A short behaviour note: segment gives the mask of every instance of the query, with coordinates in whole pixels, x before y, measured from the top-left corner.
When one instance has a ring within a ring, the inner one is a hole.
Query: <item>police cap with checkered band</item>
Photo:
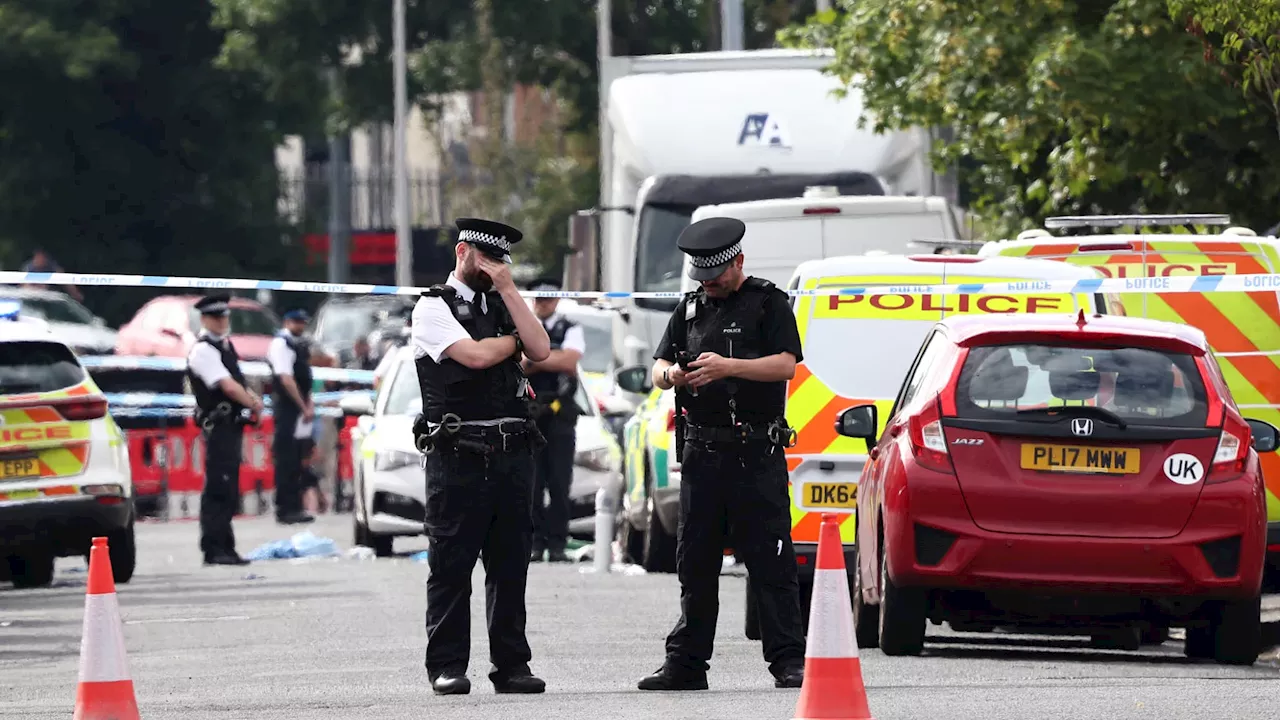
[[[471,218],[460,218],[455,220],[455,224],[459,231],[458,241],[468,243],[493,258],[508,263],[512,262],[510,254],[513,245],[522,239],[522,233],[513,227],[494,221]]]
[[[708,218],[689,225],[680,235],[677,243],[680,250],[690,256],[691,264],[688,274],[690,278],[696,281],[713,280],[724,272],[735,257],[742,253],[741,241],[746,231],[746,226],[742,221],[732,218]]]

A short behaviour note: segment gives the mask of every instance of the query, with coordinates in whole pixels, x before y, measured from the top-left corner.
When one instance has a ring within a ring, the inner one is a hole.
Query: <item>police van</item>
[[[1096,269],[1107,278],[1160,278],[1186,276],[1214,276],[1280,273],[1280,239],[1258,236],[1248,228],[1232,226],[1226,215],[1134,215],[1047,218],[1045,228],[1084,232],[1069,236],[1056,236],[1044,229],[1026,230],[1015,239],[986,243],[978,253],[985,258],[1036,258]],[[1249,416],[1280,426],[1280,300],[1274,288],[1249,292],[1214,292],[1211,287],[1204,292],[1164,293],[1159,291],[1127,294],[1118,297],[1124,314],[1191,325],[1203,331],[1220,364],[1228,387],[1239,408]],[[1280,578],[1280,455],[1260,453],[1267,496],[1267,549],[1272,574]],[[1169,232],[1186,226],[1219,227],[1221,232],[1196,234]],[[1127,228],[1153,229],[1141,234],[1108,234],[1099,230]]]
[[[875,403],[882,431],[908,369],[928,331],[939,319],[958,314],[1066,314],[1107,312],[1108,300],[1100,295],[1035,292],[1032,284],[1027,292],[953,295],[912,293],[911,286],[1012,282],[1073,281],[1099,278],[1097,271],[1052,261],[955,255],[860,255],[812,260],[799,265],[790,279],[788,290],[813,290],[860,286],[902,286],[902,293],[871,295],[805,295],[791,298],[805,355],[787,389],[786,419],[797,432],[795,445],[786,451],[790,482],[792,533],[800,569],[801,601],[807,622],[822,512],[845,511],[840,530],[849,571],[856,569],[855,518],[857,483],[870,451],[864,440],[839,436],[835,429],[840,412],[855,405]],[[758,638],[755,609],[748,581],[746,636]]]

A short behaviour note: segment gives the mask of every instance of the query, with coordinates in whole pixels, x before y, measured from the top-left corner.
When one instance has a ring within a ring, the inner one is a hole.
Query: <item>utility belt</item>
[[[440,450],[453,451],[465,450],[481,454],[508,453],[524,449],[537,450],[547,443],[533,420],[512,420],[490,425],[468,424],[455,414],[448,413],[432,428],[424,415],[419,415],[414,424],[415,446],[424,456]]]
[[[685,422],[683,439],[707,443],[744,443],[749,441],[762,440],[779,447],[789,448],[795,445],[797,437],[797,431],[787,425],[785,419],[777,419],[772,421],[752,423],[747,422],[730,425],[697,425]]]
[[[207,431],[211,431],[220,426],[244,426],[256,424],[257,420],[250,408],[240,406],[229,401],[223,401],[207,411],[203,409],[197,409],[195,420],[198,426]]]

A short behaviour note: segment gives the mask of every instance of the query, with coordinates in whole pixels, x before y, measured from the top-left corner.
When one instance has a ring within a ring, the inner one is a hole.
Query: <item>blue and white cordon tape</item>
[[[181,358],[146,357],[101,355],[103,356],[83,356],[79,358],[84,367],[93,369],[186,371],[187,366],[186,360]],[[313,379],[326,382],[337,382],[359,384],[372,384],[374,379],[374,371],[318,367],[312,367]],[[270,368],[266,363],[258,361],[242,361],[241,369],[247,376],[268,377],[272,374]]]
[[[1078,280],[1026,281],[940,285],[878,285],[833,287],[786,291],[793,296],[916,294],[994,294],[1064,293],[1077,294],[1100,293],[1191,293],[1280,291],[1280,274],[1250,274],[1132,278],[1102,278]],[[268,290],[365,295],[419,295],[425,288],[406,286],[221,278],[0,271],[0,284],[76,285],[161,288]],[[619,299],[632,298],[676,299],[684,296],[681,292],[573,291],[521,291],[522,297],[589,298]]]

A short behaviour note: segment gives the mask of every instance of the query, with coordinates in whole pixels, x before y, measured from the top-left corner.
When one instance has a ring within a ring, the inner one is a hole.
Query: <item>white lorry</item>
[[[571,224],[572,254],[566,268],[566,289],[645,292],[681,290],[682,256],[675,243],[696,209],[706,205],[798,197],[810,186],[836,186],[840,195],[954,195],[942,187],[946,180],[935,175],[928,158],[931,136],[925,129],[883,136],[857,126],[864,110],[856,87],[840,98],[834,94],[843,84],[822,71],[834,59],[830,51],[759,50],[607,58],[602,67],[601,206],[578,214]],[[676,299],[638,299],[619,302],[628,327],[625,333],[614,339],[616,353],[626,364],[650,361]]]

